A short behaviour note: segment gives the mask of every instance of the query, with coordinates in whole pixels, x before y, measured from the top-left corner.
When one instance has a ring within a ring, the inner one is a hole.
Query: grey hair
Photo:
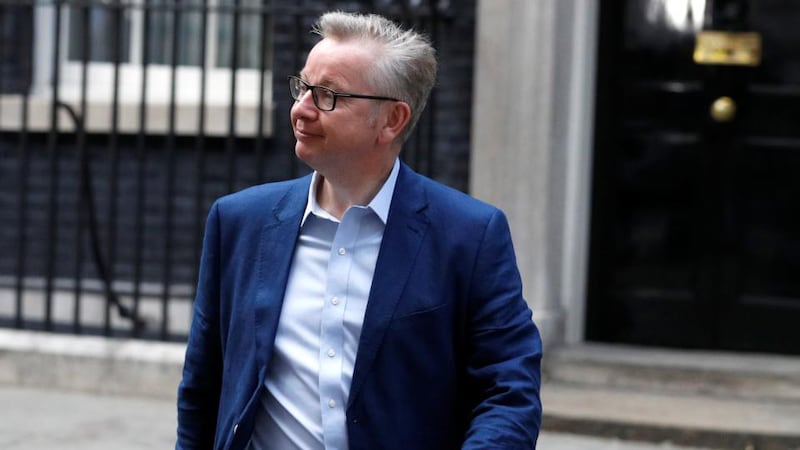
[[[401,142],[407,140],[419,119],[425,107],[430,93],[435,83],[437,68],[435,50],[427,37],[411,29],[407,30],[382,16],[371,14],[366,15],[336,11],[323,14],[314,26],[313,32],[323,37],[342,41],[359,40],[376,44],[379,51],[374,66],[367,75],[374,88],[379,90],[376,94],[401,99],[410,106],[411,114],[409,122],[399,137]]]

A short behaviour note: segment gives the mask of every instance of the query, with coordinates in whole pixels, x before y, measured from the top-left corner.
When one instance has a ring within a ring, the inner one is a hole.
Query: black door
[[[602,0],[601,13],[587,325],[588,340],[668,346],[800,354],[800,2],[793,0]]]

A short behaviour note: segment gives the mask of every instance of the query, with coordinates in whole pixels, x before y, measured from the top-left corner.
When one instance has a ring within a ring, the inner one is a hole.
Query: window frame
[[[131,62],[119,63],[115,70],[118,78],[116,128],[121,133],[167,134],[190,135],[203,131],[206,135],[221,136],[230,135],[231,96],[233,71],[226,67],[217,67],[214,63],[218,45],[216,28],[219,24],[219,12],[209,9],[205,66],[178,65],[173,69],[170,65],[150,63],[145,67],[141,62],[144,9],[134,4],[125,10],[131,15],[130,48]],[[34,8],[33,66],[31,87],[28,97],[28,130],[45,131],[51,128],[50,108],[53,102],[54,36],[56,15],[55,6],[37,4]],[[234,136],[270,136],[272,132],[272,72],[268,67],[262,75],[259,69],[236,68],[236,83]],[[115,63],[88,61],[86,69],[87,80],[85,122],[87,133],[109,133],[114,128],[113,118]],[[71,106],[79,112],[82,99],[83,62],[68,59],[70,14],[78,9],[62,8],[60,16],[58,100]],[[24,124],[19,113],[24,98],[20,95],[0,95],[0,130],[20,129]],[[145,94],[146,122],[143,128],[139,120],[142,101],[142,80],[146,69],[147,85]],[[64,111],[58,121],[59,131],[74,131],[74,126]],[[200,125],[201,85],[205,71],[205,121]],[[173,130],[169,124],[170,105],[174,95],[175,120]],[[265,56],[268,62],[272,48],[264,48]],[[252,36],[260,47],[260,36]],[[240,29],[238,45],[242,45],[242,34]],[[263,93],[263,100],[259,102],[259,92]],[[259,128],[259,116],[263,122]]]

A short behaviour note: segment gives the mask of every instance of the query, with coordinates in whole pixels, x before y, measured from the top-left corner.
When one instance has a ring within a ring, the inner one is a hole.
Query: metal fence
[[[315,38],[307,32],[319,13],[333,9],[378,12],[427,31],[435,41],[459,15],[472,15],[472,8],[459,8],[446,1],[403,0],[341,1],[200,0],[84,0],[64,1],[0,0],[0,259],[0,326],[61,332],[183,341],[187,334],[206,210],[216,197],[255,183],[293,177],[308,170],[294,159],[288,114],[291,103],[285,88],[286,76],[299,70]],[[422,172],[433,174],[434,121],[438,110],[435,97],[405,151],[405,159]]]

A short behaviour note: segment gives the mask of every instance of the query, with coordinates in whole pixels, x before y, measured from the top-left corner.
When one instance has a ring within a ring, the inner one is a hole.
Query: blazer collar
[[[271,358],[272,348],[276,333],[295,245],[299,232],[311,175],[287,183],[287,188],[265,221],[260,233],[257,270],[258,287],[254,311],[257,360],[263,372]]]
[[[421,182],[422,177],[414,172],[405,164],[401,164],[397,182],[375,270],[360,338],[348,403],[348,407],[358,395],[380,347],[404,288],[407,283],[429,223],[424,211],[428,204],[426,192]]]

